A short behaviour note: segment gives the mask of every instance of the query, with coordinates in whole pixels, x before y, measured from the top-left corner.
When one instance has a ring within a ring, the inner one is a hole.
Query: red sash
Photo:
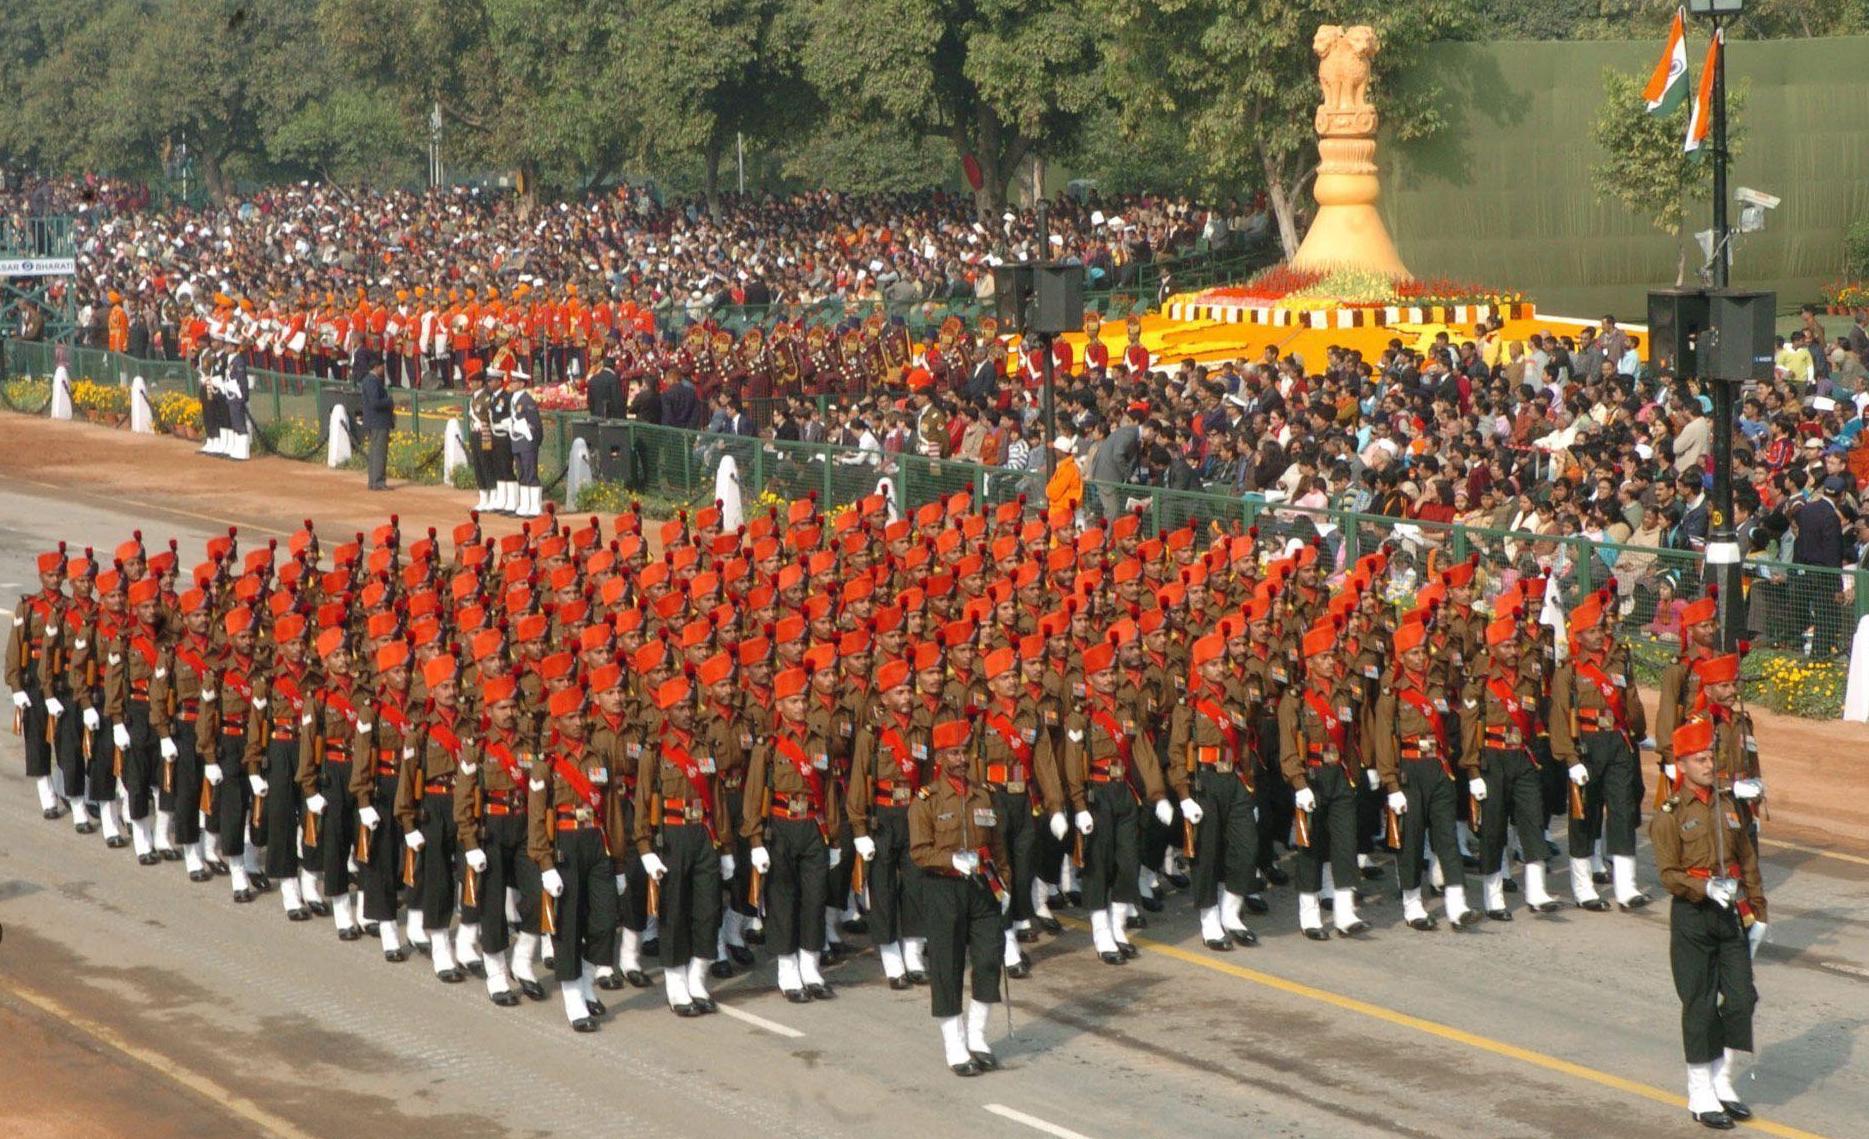
[[[600,810],[602,805],[601,794],[590,781],[579,765],[569,763],[563,756],[553,758],[553,767],[558,774],[572,789],[575,795],[595,811]]]
[[[1436,708],[1418,689],[1412,687],[1406,688],[1397,687],[1395,694],[1428,720],[1432,727],[1437,746],[1437,753],[1444,767],[1447,765],[1447,741],[1444,726]]]
[[[1203,715],[1221,732],[1234,759],[1239,759],[1241,746],[1239,732],[1225,712],[1210,700],[1202,696],[1192,696],[1191,701],[1193,708]]]
[[[1497,677],[1489,679],[1487,686],[1492,695],[1500,702],[1516,729],[1520,732],[1522,745],[1527,754],[1531,756],[1530,741],[1535,733],[1532,724],[1530,716],[1522,707],[1513,690]]]
[[[1116,720],[1107,712],[1092,709],[1088,714],[1090,719],[1108,734],[1117,746],[1119,756],[1127,765],[1131,765],[1132,742],[1122,731]]]
[[[282,697],[291,705],[294,714],[301,712],[303,707],[303,697],[295,680],[290,675],[282,675],[272,680],[271,691],[275,698]]]
[[[192,649],[185,648],[178,645],[175,651],[176,659],[189,666],[202,681],[206,681],[208,674],[208,668],[202,657]]]
[[[911,749],[896,729],[892,727],[885,727],[880,734],[878,739],[895,754],[897,768],[903,780],[909,784],[911,794],[920,788],[920,769]]]
[[[458,767],[463,742],[452,729],[442,723],[432,723],[428,726],[427,735],[429,740],[440,745]]]
[[[694,797],[702,806],[704,824],[711,841],[716,837],[713,821],[714,807],[713,791],[706,775],[700,771],[698,763],[689,751],[672,741],[665,733],[662,743],[663,754],[675,764],[689,784]]]
[[[1343,727],[1332,708],[1312,690],[1307,688],[1303,694],[1305,701],[1315,715],[1324,725],[1332,746],[1336,749],[1340,762],[1347,762],[1347,758]]]
[[[223,688],[230,688],[244,701],[250,704],[252,699],[252,689],[243,672],[229,671],[222,674],[221,684]]]
[[[1625,705],[1622,693],[1600,667],[1592,663],[1578,663],[1574,671],[1591,683],[1598,691],[1614,717],[1618,730],[1626,732]]]
[[[802,748],[788,735],[780,733],[774,736],[773,743],[776,750],[788,760],[807,786],[814,810],[820,817],[821,826],[824,812],[824,792],[822,778]]]
[[[353,728],[357,725],[358,713],[345,695],[333,690],[327,690],[324,696],[324,701],[327,708],[337,710]]]
[[[397,731],[399,735],[407,737],[409,722],[405,712],[391,704],[385,703],[379,703],[375,709],[377,719],[386,723]]]
[[[517,759],[504,743],[496,742],[487,746],[484,750],[486,755],[492,756],[499,764],[515,788],[526,788],[527,778]]]
[[[1022,780],[1030,784],[1033,774],[1033,750],[1013,722],[1000,713],[989,711],[986,717],[987,724],[1003,741],[1020,764]]]
[[[146,667],[153,672],[157,667],[159,655],[157,647],[153,639],[145,636],[132,639],[129,646],[144,658]]]

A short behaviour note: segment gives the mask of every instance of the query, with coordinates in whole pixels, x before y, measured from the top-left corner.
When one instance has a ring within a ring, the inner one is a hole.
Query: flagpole
[[[1712,270],[1712,283],[1715,288],[1728,288],[1730,262],[1727,182],[1728,174],[1727,125],[1725,80],[1725,54],[1721,19],[1717,14],[1714,18],[1714,35],[1719,44],[1715,59],[1711,115],[1713,162],[1713,243],[1716,253]]]

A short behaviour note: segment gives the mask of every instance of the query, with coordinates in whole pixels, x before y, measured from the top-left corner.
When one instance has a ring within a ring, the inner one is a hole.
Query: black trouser
[[[264,870],[269,876],[282,879],[296,874],[300,865],[297,842],[303,796],[295,778],[300,748],[296,739],[283,740],[268,738],[263,774],[268,786],[260,831],[254,838],[265,850]]]
[[[1567,765],[1556,762],[1551,748],[1548,734],[1541,734],[1534,737],[1531,750],[1538,764],[1543,816],[1547,819],[1567,816],[1569,780],[1566,771]]]
[[[65,708],[54,729],[54,752],[59,775],[57,786],[61,795],[68,800],[81,800],[85,795],[85,767],[83,759],[83,736],[82,713],[73,697],[67,693],[59,692],[58,696]]]
[[[647,877],[633,844],[614,860],[621,864],[627,887],[619,898],[619,928],[638,934],[644,933],[647,926]],[[625,834],[634,834],[634,796],[625,799],[623,806]]]
[[[605,850],[603,832],[595,826],[587,825],[557,832],[555,847],[556,868],[563,881],[563,894],[555,900],[556,934],[553,939],[554,975],[561,982],[575,982],[587,962],[595,968],[614,964],[618,900],[611,857]]]
[[[1542,863],[1550,856],[1544,833],[1545,818],[1541,770],[1523,748],[1500,749],[1482,748],[1481,765],[1488,796],[1481,805],[1482,872],[1489,874],[1505,871],[1504,857],[1508,823],[1516,824],[1524,861]]]
[[[1257,767],[1253,800],[1257,813],[1257,846],[1255,865],[1262,871],[1269,870],[1277,863],[1275,844],[1285,840],[1290,835],[1295,810],[1293,790],[1282,775],[1276,762],[1260,762]],[[1276,717],[1261,716],[1255,726],[1259,743],[1257,755],[1277,757],[1279,749]]]
[[[1430,844],[1440,863],[1446,886],[1465,888],[1466,880],[1457,840],[1458,808],[1462,790],[1456,778],[1435,759],[1405,759],[1401,761],[1400,783],[1408,806],[1401,820],[1402,847],[1398,860],[1398,877],[1402,890],[1417,890],[1421,883],[1424,847]]]
[[[1356,855],[1356,793],[1340,764],[1330,763],[1308,768],[1307,782],[1316,800],[1309,827],[1310,846],[1299,849],[1298,881],[1300,892],[1315,894],[1321,892],[1323,867],[1327,858],[1332,867],[1335,890],[1353,891],[1359,879]]]
[[[85,776],[88,783],[87,798],[94,803],[106,803],[115,797],[117,788],[116,767],[117,762],[113,720],[102,714],[103,701],[99,700],[92,705],[99,711],[99,727],[90,733],[90,750]]]
[[[1002,911],[991,889],[976,879],[925,873],[923,893],[927,935],[927,959],[933,1017],[946,1020],[962,1013],[962,987],[967,964],[972,963],[971,998],[985,1004],[999,1000],[1003,954]]]
[[[34,681],[29,680],[21,690],[30,697],[30,704],[21,713],[21,726],[27,777],[32,778],[47,776],[52,773],[54,744],[48,737],[49,714],[45,706],[45,695]]]
[[[480,921],[479,940],[483,953],[499,954],[510,946],[512,929],[507,916],[506,893],[510,888],[518,894],[519,932],[536,932],[538,927],[540,887],[540,875],[536,865],[527,854],[527,821],[523,813],[505,815],[487,815],[483,821],[480,848],[487,856],[487,865],[478,882]]]
[[[1636,851],[1636,811],[1641,798],[1639,762],[1619,731],[1597,731],[1580,736],[1581,749],[1577,759],[1589,772],[1588,781],[1581,790],[1585,817],[1569,819],[1568,852],[1571,858],[1590,858],[1597,835],[1605,835],[1607,853],[1612,856],[1633,856]]]
[[[470,450],[477,490],[490,491],[494,489],[499,477],[492,446],[483,446],[476,440]]]
[[[825,899],[828,907],[841,911],[849,902],[856,858],[853,832],[847,821],[831,836],[841,852],[837,867],[830,867],[827,860]],[[833,782],[833,791],[840,801],[845,797],[847,783],[840,779]]]
[[[771,866],[764,891],[767,946],[776,955],[783,956],[800,950],[821,951],[824,945],[823,915],[829,849],[815,819],[772,819],[768,829],[767,849]]]
[[[691,958],[714,958],[722,915],[720,858],[706,827],[698,823],[662,827],[659,834],[658,851],[667,871],[659,885],[658,925],[661,960],[666,968],[684,967]]]
[[[366,452],[367,486],[372,489],[380,489],[386,485],[387,447],[391,428],[384,426],[366,429]]]
[[[922,871],[910,859],[908,845],[907,806],[874,806],[869,821],[868,832],[876,847],[874,858],[867,868],[870,938],[873,944],[885,945],[907,937],[921,937],[925,924],[919,890]]]
[[[1134,903],[1139,900],[1138,876],[1140,832],[1138,822],[1139,807],[1136,796],[1125,783],[1118,781],[1090,784],[1088,806],[1093,822],[1092,832],[1084,840],[1084,864],[1081,883],[1086,907],[1092,911],[1105,908],[1112,902]]]
[[[159,805],[172,813],[173,841],[182,847],[200,840],[202,825],[198,807],[203,776],[201,760],[196,748],[195,721],[177,718],[171,725],[177,732],[171,737],[178,755],[170,763],[172,770],[168,790],[159,796]]]
[[[1138,865],[1159,872],[1171,843],[1179,843],[1182,823],[1177,805],[1170,799],[1171,807],[1176,808],[1169,824],[1162,824],[1152,808],[1141,812],[1138,822]]]
[[[1226,891],[1243,896],[1257,890],[1257,876],[1254,863],[1259,843],[1251,799],[1236,772],[1221,772],[1210,766],[1196,770],[1190,791],[1203,816],[1196,828],[1192,880],[1195,905],[1205,908],[1217,905],[1222,884]]]
[[[539,452],[536,442],[526,446],[514,446],[512,453],[514,473],[514,480],[524,487],[535,487],[540,485],[538,472]]]
[[[1682,1002],[1682,1033],[1686,1063],[1702,1064],[1721,1059],[1725,1048],[1751,1052],[1753,1045],[1753,1016],[1757,1000],[1747,936],[1738,914],[1707,899],[1694,904],[1676,896],[1671,909],[1670,961],[1677,994]]]
[[[1841,578],[1835,574],[1798,567],[1791,569],[1789,586],[1795,625],[1793,636],[1800,636],[1807,627],[1812,629],[1811,652],[1814,657],[1829,657],[1835,654],[1842,622],[1836,598]]]
[[[454,910],[456,885],[460,871],[460,848],[451,792],[425,792],[420,805],[420,829],[425,842],[419,853],[418,889],[410,896],[420,907],[424,929],[445,931],[450,924]],[[463,906],[462,922],[471,925],[479,915]]]
[[[353,888],[348,864],[359,826],[356,808],[349,789],[352,761],[324,761],[319,774],[318,792],[326,802],[318,826],[318,864],[321,868],[325,897],[337,899]]]
[[[726,885],[727,903],[734,911],[747,916],[755,915],[757,909],[748,902],[751,877],[750,844],[742,835],[741,828],[744,816],[744,805],[742,792],[744,776],[742,772],[730,783],[723,780],[723,803],[731,834],[731,849],[736,865],[736,874]],[[630,891],[637,890],[637,882],[633,879],[630,884]],[[640,931],[641,926],[631,927]],[[640,875],[639,863],[636,872]]]
[[[1357,844],[1356,849],[1358,855],[1372,855],[1375,850],[1375,837],[1382,827],[1383,796],[1381,791],[1368,787],[1366,774],[1364,780],[1355,790]]]
[[[396,775],[376,775],[370,800],[356,803],[359,810],[369,805],[378,811],[378,823],[370,832],[368,843],[369,861],[362,868],[363,920],[371,922],[395,921],[399,907],[404,843],[404,832],[393,811],[396,789]]]
[[[244,735],[228,735],[224,733],[218,737],[217,760],[223,779],[214,792],[211,829],[220,835],[220,850],[223,857],[241,856],[245,851],[248,816],[252,805],[251,787],[243,767],[245,744]]]
[[[158,768],[157,746],[149,722],[149,708],[147,702],[132,699],[127,705],[130,746],[123,755],[119,770],[130,819],[139,821],[149,816]],[[157,836],[159,845],[163,836]]]
[[[1032,885],[1036,875],[1039,833],[1047,831],[1047,820],[1034,816],[1034,801],[1027,792],[994,791],[993,798],[1012,865],[1002,869],[1011,893],[1011,905],[1007,916],[1010,921],[1029,921],[1033,916]],[[911,870],[919,874],[912,861],[907,861],[905,848],[905,864]]]

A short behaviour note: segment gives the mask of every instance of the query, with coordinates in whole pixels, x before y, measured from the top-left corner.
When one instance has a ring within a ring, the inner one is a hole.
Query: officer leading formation
[[[330,545],[309,520],[283,542],[248,549],[231,529],[188,566],[175,542],[149,552],[139,532],[111,551],[39,555],[39,590],[19,600],[5,675],[42,810],[152,866],[179,861],[198,883],[225,875],[237,904],[274,891],[289,922],[328,918],[341,941],[375,938],[387,963],[424,953],[444,985],[479,977],[496,1005],[548,999],[548,973],[575,1031],[596,1031],[608,1014],[596,991],[661,984],[676,1016],[715,1012],[709,982],[755,968],[762,944],[788,1001],[835,1000],[830,973],[865,934],[892,989],[928,985],[948,1067],[966,1077],[998,1067],[987,1038],[990,1007],[1035,967],[1026,946],[1064,933],[1057,909],[1082,908],[1097,957],[1120,968],[1141,952],[1129,935],[1185,889],[1211,952],[1258,945],[1249,921],[1295,873],[1300,929],[1320,943],[1364,936],[1382,849],[1396,851],[1403,924],[1422,933],[1471,930],[1562,907],[1544,872],[1557,857],[1572,905],[1600,913],[1641,909],[1633,846],[1650,777],[1657,786],[1651,830],[1670,911],[1693,1114],[1716,1128],[1747,1116],[1732,1087],[1736,1053],[1751,1049],[1750,956],[1766,930],[1754,841],[1765,792],[1734,656],[1713,651],[1713,601],[1689,606],[1685,653],[1661,678],[1659,770],[1646,769],[1643,700],[1599,593],[1562,610],[1533,577],[1480,606],[1476,559],[1446,566],[1398,608],[1383,549],[1332,572],[1323,547],[1194,525],[1146,536],[1138,514],[1083,530],[1068,507],[1043,516],[958,495],[895,519],[880,495],[827,511],[808,498],[723,531],[717,506],[656,525],[632,510],[604,524],[545,515],[498,539],[469,522],[407,539],[396,520]],[[483,490],[492,506],[531,510],[510,415],[485,420]]]

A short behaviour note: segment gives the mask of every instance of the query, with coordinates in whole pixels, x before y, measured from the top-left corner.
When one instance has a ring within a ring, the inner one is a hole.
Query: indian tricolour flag
[[[1696,155],[1711,131],[1715,78],[1719,70],[1721,53],[1723,49],[1723,29],[1716,30],[1710,43],[1690,114],[1684,145],[1685,154]]]
[[[1664,116],[1671,113],[1682,104],[1686,96],[1688,82],[1685,34],[1685,8],[1678,8],[1672,23],[1666,46],[1643,92],[1649,114]]]

